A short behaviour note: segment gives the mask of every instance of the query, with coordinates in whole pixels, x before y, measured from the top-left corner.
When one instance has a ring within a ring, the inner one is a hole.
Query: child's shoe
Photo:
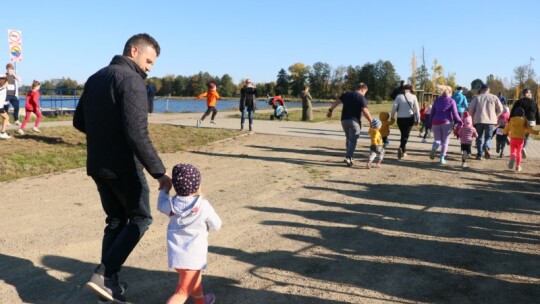
[[[196,123],[197,128],[198,127],[202,124],[202,120],[197,120]]]
[[[429,156],[431,160],[434,160],[435,158],[436,153],[437,149],[435,147],[433,148],[432,149],[430,153],[430,156]]]
[[[366,167],[367,169],[371,169],[371,164],[369,161],[367,164],[366,162]]]
[[[525,159],[527,158],[527,152],[525,148],[522,148],[521,155],[522,153],[522,158]]]
[[[215,302],[215,295],[212,293],[208,293],[204,296],[205,298],[205,304],[214,304]]]
[[[517,172],[521,172],[522,171],[522,167],[521,166],[517,166],[516,169]]]
[[[41,133],[41,132],[37,127],[33,127],[33,129],[32,130],[37,133]]]
[[[427,143],[427,142],[426,138],[423,138],[422,141],[422,143]]]
[[[508,165],[508,169],[512,170],[514,168],[515,162],[515,158],[510,158]]]
[[[398,154],[397,155],[398,159],[401,159],[402,158],[404,153],[402,149],[403,148],[399,148],[398,150]]]
[[[378,161],[375,166],[378,168],[382,167],[381,166],[381,161]]]
[[[440,159],[440,164],[444,165],[445,163],[446,165],[446,161],[444,156],[441,156]]]
[[[1,133],[0,134],[0,139],[8,139],[12,137],[10,136],[5,132]]]
[[[17,133],[21,135],[25,135],[25,133],[23,129],[19,129],[18,128]]]
[[[465,168],[469,166],[464,162],[462,162],[462,168]]]
[[[464,164],[467,159],[468,157],[468,155],[467,151],[463,151],[462,154],[462,160]]]
[[[21,124],[19,120],[17,120],[13,123],[15,123],[15,125],[20,126]]]
[[[502,150],[499,155],[500,159],[501,158],[504,156],[504,152]]]

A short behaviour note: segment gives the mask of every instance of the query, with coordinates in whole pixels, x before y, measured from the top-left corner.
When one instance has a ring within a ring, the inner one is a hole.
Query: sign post
[[[10,51],[10,61],[13,62],[22,62],[22,32],[19,30],[15,30],[9,29],[8,32],[8,39]]]

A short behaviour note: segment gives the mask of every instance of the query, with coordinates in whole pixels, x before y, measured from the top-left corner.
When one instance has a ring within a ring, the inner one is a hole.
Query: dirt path
[[[201,169],[203,176],[203,190],[224,221],[223,230],[210,236],[209,265],[204,278],[205,289],[216,294],[218,303],[409,303],[425,302],[448,303],[532,303],[540,299],[540,215],[539,178],[531,173],[540,172],[538,159],[526,159],[524,173],[518,174],[505,170],[506,160],[474,161],[473,169],[461,170],[454,154],[445,168],[430,162],[425,151],[411,150],[408,160],[398,163],[390,152],[382,169],[364,169],[360,160],[353,169],[342,165],[343,141],[313,138],[255,134],[209,145],[190,152],[162,155],[168,168],[179,162],[193,163]],[[82,170],[0,184],[4,194],[0,204],[0,303],[96,303],[95,297],[83,287],[98,260],[104,219],[94,184]],[[167,219],[156,211],[157,183],[150,179],[154,223],[129,259],[121,275],[130,284],[129,299],[136,303],[164,303],[176,285],[176,273],[167,269],[165,235]],[[365,157],[366,148],[362,147],[360,156]]]

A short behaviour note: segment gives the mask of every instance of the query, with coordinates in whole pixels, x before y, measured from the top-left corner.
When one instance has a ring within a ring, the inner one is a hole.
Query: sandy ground
[[[472,167],[463,171],[455,154],[450,154],[448,165],[443,167],[429,160],[425,150],[411,149],[407,160],[396,162],[394,152],[389,151],[381,169],[364,169],[367,146],[362,146],[354,167],[348,168],[343,165],[343,140],[255,134],[216,143],[187,152],[162,155],[168,169],[181,161],[197,165],[203,173],[203,191],[224,221],[222,230],[210,236],[209,265],[204,277],[204,290],[216,293],[217,303],[536,303],[540,297],[540,197],[538,193],[540,164],[536,158],[525,159],[525,171],[518,175],[506,169],[506,159],[471,161]],[[0,303],[96,303],[96,298],[84,286],[99,259],[104,218],[94,184],[82,168],[59,174],[38,177],[0,184],[4,194],[0,202]],[[155,209],[157,183],[150,179],[154,223],[128,260],[120,276],[130,284],[128,298],[135,303],[165,303],[176,286],[177,274],[167,268],[165,233],[168,220]]]

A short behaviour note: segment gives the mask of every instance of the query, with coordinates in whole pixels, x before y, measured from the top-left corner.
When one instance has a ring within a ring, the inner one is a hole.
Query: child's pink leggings
[[[191,296],[195,304],[205,304],[205,300],[202,287],[202,275],[201,270],[175,269],[179,274],[179,280],[178,284],[177,289],[174,295],[169,298],[167,304],[183,304]]]
[[[522,151],[524,143],[524,139],[520,138],[510,138],[510,158],[514,158],[516,161],[516,166],[520,166],[521,165],[522,155]]]
[[[24,120],[20,127],[22,129],[24,129],[29,121],[31,117],[31,113],[34,113],[37,117],[37,118],[34,125],[37,129],[42,118],[42,115],[40,111],[39,110],[35,110],[33,111],[26,111],[26,115]]]

